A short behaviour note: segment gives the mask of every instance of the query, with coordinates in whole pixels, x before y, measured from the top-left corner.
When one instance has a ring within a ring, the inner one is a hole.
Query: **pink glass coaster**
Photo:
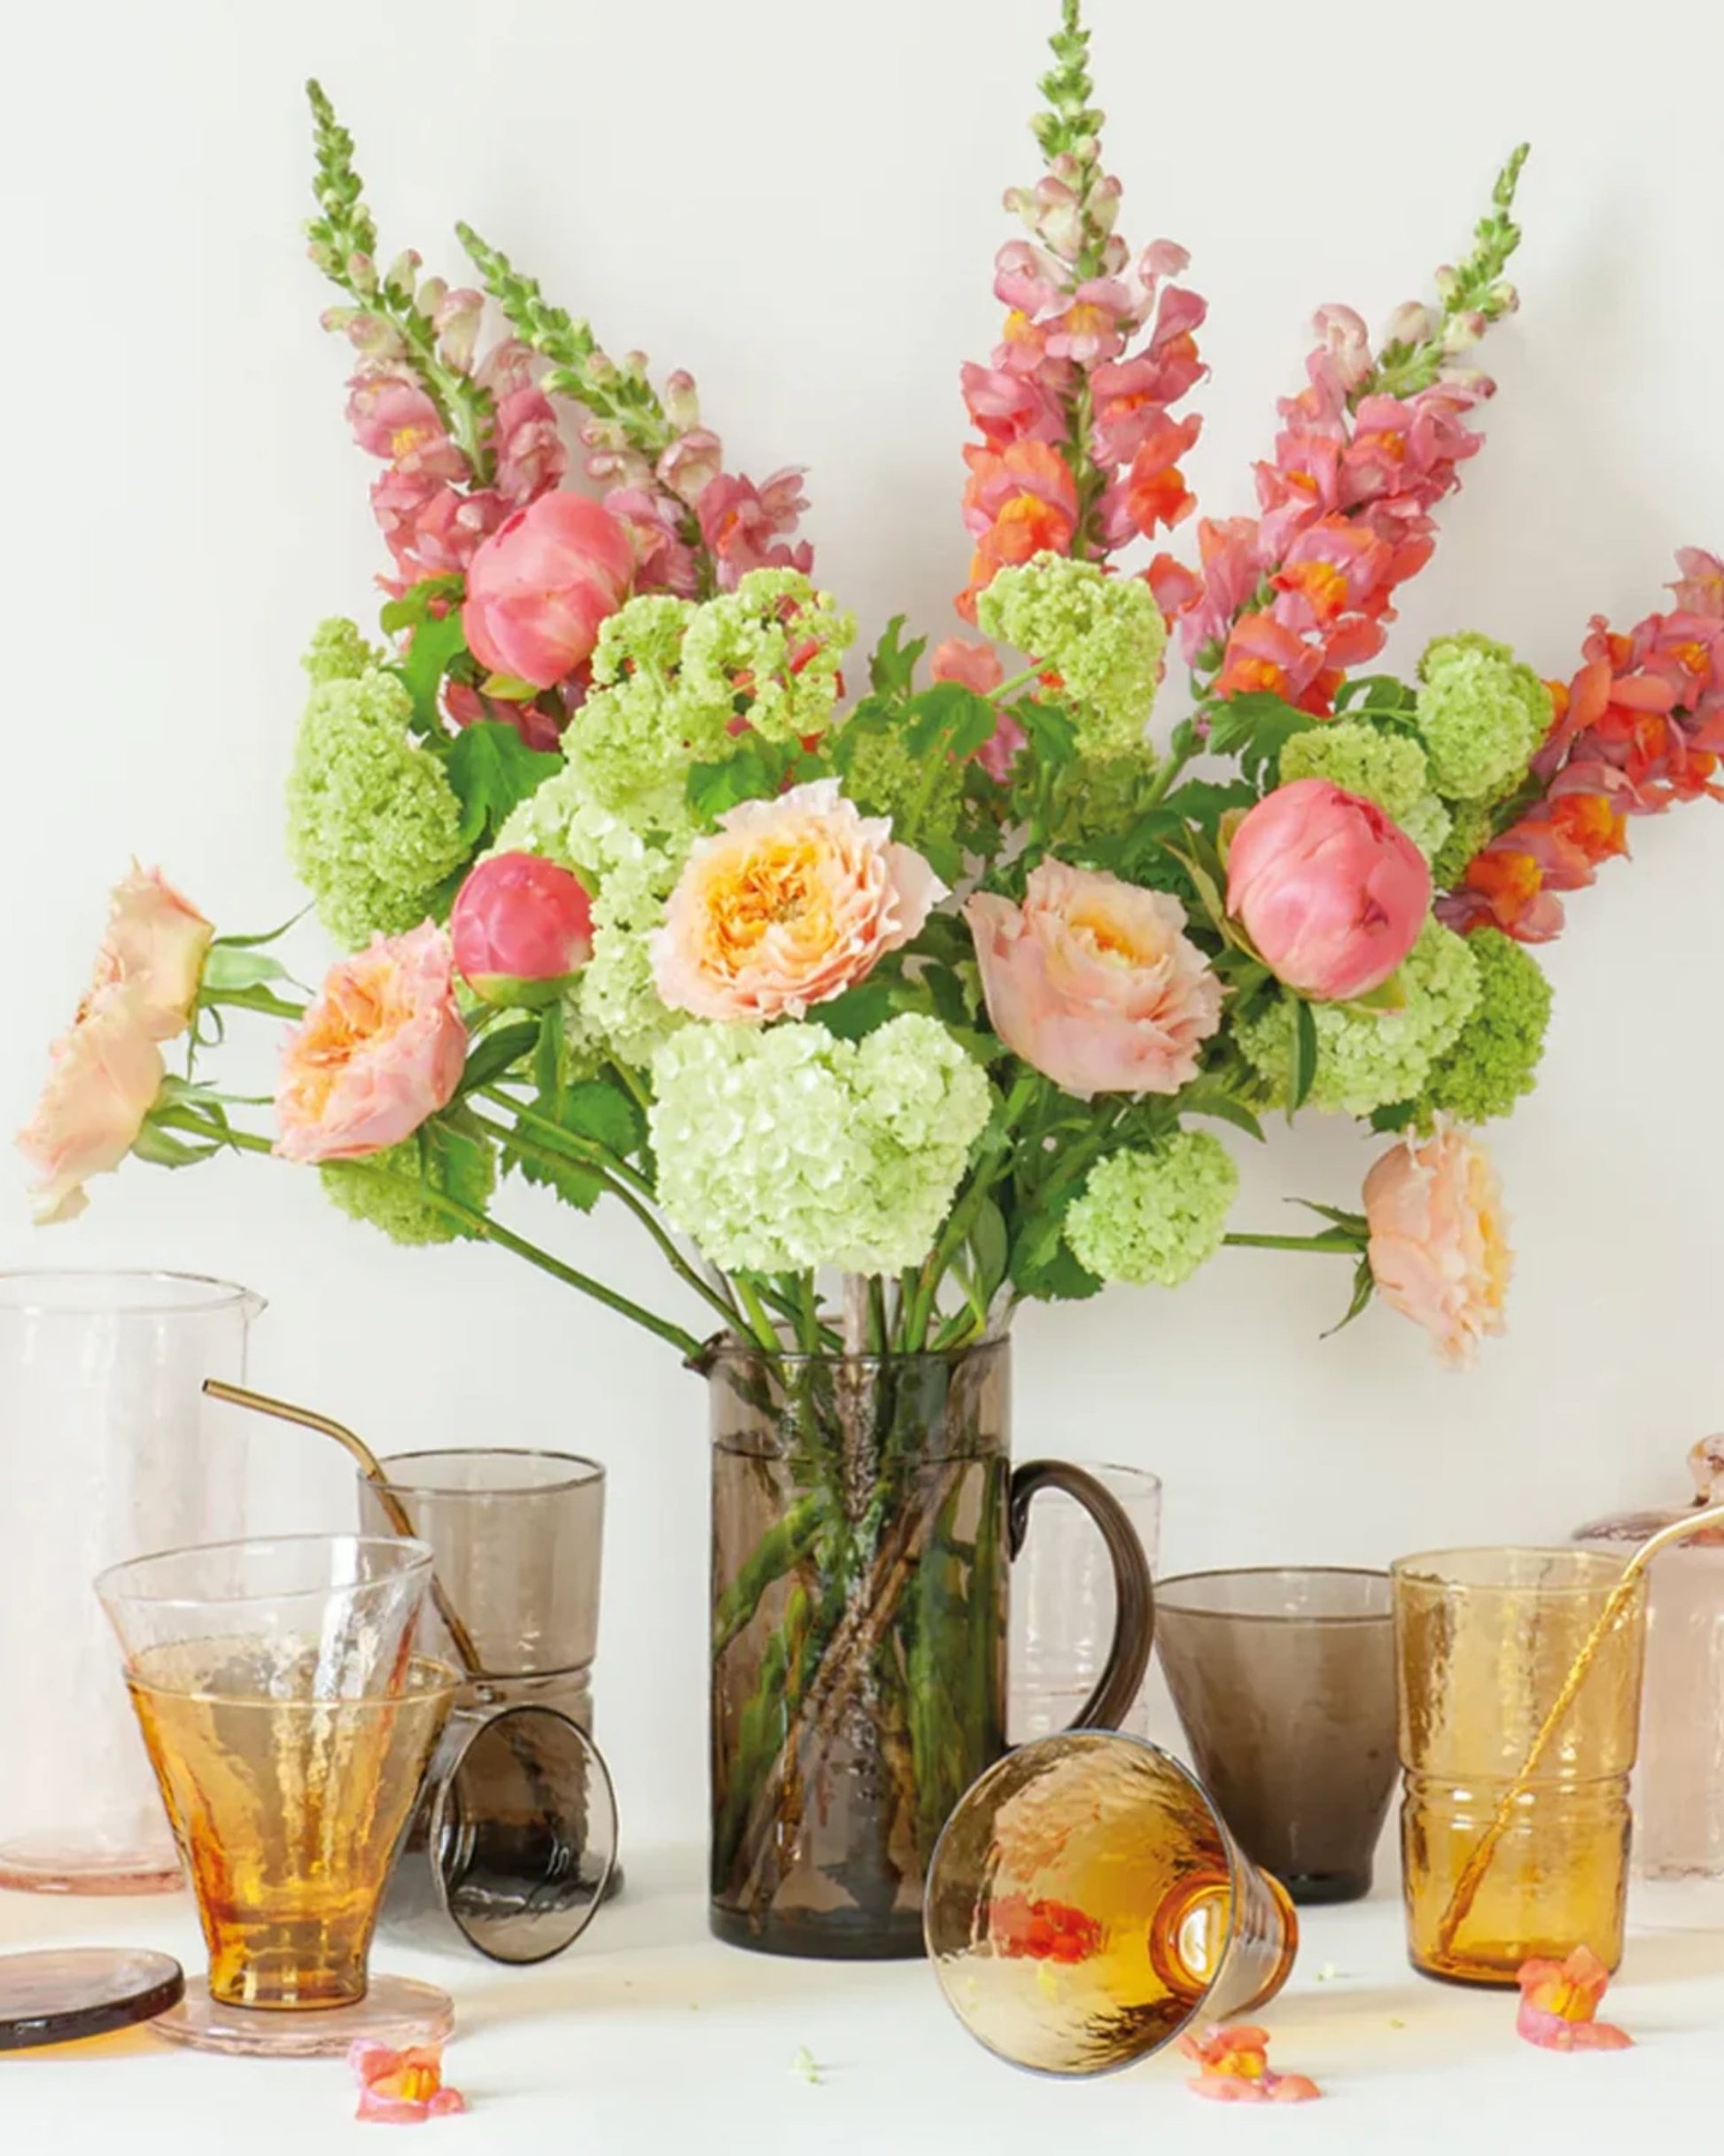
[[[58,1843],[46,1835],[0,1846],[0,1887],[12,1890],[100,1896],[176,1892],[185,1884],[180,1862],[172,1844],[128,1851],[96,1851],[77,1843]]]
[[[361,2038],[399,2050],[442,2043],[452,2034],[454,2019],[453,2001],[440,1988],[400,1976],[373,1976],[365,1998],[352,2006],[301,2011],[245,2009],[215,2002],[203,1979],[189,1981],[182,2001],[149,2024],[166,2041],[183,2047],[235,2055],[283,2058],[345,2055],[354,2040]]]

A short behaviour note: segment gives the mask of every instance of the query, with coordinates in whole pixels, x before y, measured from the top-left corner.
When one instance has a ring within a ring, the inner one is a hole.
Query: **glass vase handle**
[[[1117,1730],[1135,1702],[1144,1682],[1153,1643],[1154,1609],[1152,1579],[1143,1546],[1129,1517],[1110,1491],[1092,1475],[1068,1462],[1043,1459],[1025,1462],[1012,1473],[1008,1506],[1009,1551],[1014,1560],[1024,1544],[1033,1496],[1044,1488],[1059,1490],[1089,1512],[1105,1542],[1114,1568],[1116,1599],[1114,1629],[1107,1660],[1095,1687],[1070,1725],[1074,1729]]]

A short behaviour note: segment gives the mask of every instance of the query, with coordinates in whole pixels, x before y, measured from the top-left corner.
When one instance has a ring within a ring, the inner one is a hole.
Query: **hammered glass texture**
[[[1610,1632],[1495,1850],[1467,1917],[1445,1944],[1442,1925],[1469,1860],[1501,1806],[1621,1578],[1623,1560],[1577,1550],[1495,1548],[1432,1553],[1399,1561],[1394,1574],[1403,1884],[1411,1961],[1425,1973],[1462,1981],[1510,1985],[1527,1958],[1563,1956],[1584,1942],[1613,1970],[1621,1958],[1630,1819],[1627,1788],[1635,1755],[1644,1642],[1644,1582]]]
[[[260,1298],[229,1283],[163,1273],[62,1273],[0,1274],[0,1519],[11,1524],[0,1577],[0,1639],[9,1646],[5,1745],[0,1754],[0,1885],[93,1893],[161,1890],[180,1884],[180,1864],[122,1680],[120,1660],[90,1584],[104,1568],[148,1551],[241,1535],[246,1530],[250,1445],[242,1418],[201,1397],[204,1378],[245,1381],[248,1326],[263,1306]]]

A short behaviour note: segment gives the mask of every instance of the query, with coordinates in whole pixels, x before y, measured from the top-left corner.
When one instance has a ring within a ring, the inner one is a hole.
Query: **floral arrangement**
[[[408,1244],[482,1238],[531,1261],[692,1353],[695,1335],[524,1239],[495,1210],[507,1177],[628,1211],[711,1319],[762,1348],[951,1349],[980,1337],[1023,1297],[1083,1297],[1114,1281],[1177,1288],[1227,1243],[1337,1254],[1355,1262],[1354,1315],[1375,1292],[1427,1327],[1454,1364],[1499,1326],[1510,1266],[1498,1183],[1475,1131],[1532,1088],[1551,1000],[1532,948],[1563,928],[1565,899],[1627,847],[1627,820],[1712,793],[1724,735],[1724,563],[1684,551],[1674,604],[1620,635],[1596,619],[1566,685],[1482,634],[1438,638],[1408,681],[1375,670],[1400,586],[1426,564],[1492,389],[1472,350],[1514,307],[1516,152],[1464,257],[1373,341],[1352,310],[1327,306],[1245,515],[1197,521],[1187,555],[1156,550],[1196,508],[1179,466],[1195,439],[1205,307],[1169,241],[1133,252],[1119,231],[1076,0],[1066,0],[1037,121],[1042,174],[1006,198],[1024,229],[998,256],[1000,343],[963,372],[971,562],[957,634],[929,646],[897,619],[864,660],[852,619],[815,578],[800,471],[734,472],[686,375],[612,356],[488,242],[460,228],[483,292],[382,260],[347,136],[316,85],[314,262],[340,292],[324,320],[354,354],[347,409],[390,562],[377,639],[345,619],[318,628],[287,799],[291,860],[343,955],[314,994],[299,991],[265,939],[224,937],[153,872],[121,883],[95,978],[23,1138],[44,1221],[75,1213],[89,1177],[132,1155],[176,1168],[236,1148],[315,1166],[338,1207]],[[1355,1208],[1322,1206],[1309,1236],[1234,1228],[1235,1144],[1301,1108],[1363,1118],[1391,1140]],[[201,1073],[233,1010],[291,1021],[268,1134]],[[1152,723],[1177,654],[1190,695],[1171,727]],[[597,496],[569,486],[568,425]],[[482,350],[487,294],[505,327]]]

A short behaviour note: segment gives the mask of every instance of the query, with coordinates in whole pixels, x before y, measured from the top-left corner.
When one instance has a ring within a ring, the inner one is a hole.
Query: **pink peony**
[[[282,1157],[301,1163],[359,1158],[403,1140],[452,1099],[464,1068],[468,1038],[454,996],[452,949],[448,935],[430,922],[394,939],[376,935],[369,947],[336,962],[307,1014],[285,1041],[275,1102],[281,1133],[274,1150]]]
[[[470,987],[485,1001],[503,1006],[532,1008],[553,1001],[565,983],[587,962],[592,952],[592,910],[586,890],[566,868],[528,853],[509,852],[483,860],[467,876],[449,917],[454,963]]]
[[[695,843],[669,903],[665,923],[650,939],[658,994],[667,1005],[707,1019],[765,1021],[781,1016],[797,1017],[865,978],[881,958],[909,943],[945,890],[920,854],[891,841],[889,820],[863,818],[833,778],[794,787],[774,800],[745,801],[721,818],[716,834]]]
[[[1114,876],[1045,860],[1031,873],[1021,907],[999,896],[977,894],[966,905],[993,1029],[1010,1049],[1068,1091],[1085,1099],[1098,1093],[1173,1094],[1197,1074],[1200,1047],[1220,1024],[1223,990],[1206,957],[1184,934],[1186,916],[1179,902],[1167,894],[1139,889]]]
[[[634,568],[634,554],[626,532],[602,505],[573,493],[549,493],[512,515],[477,549],[469,570],[462,622],[469,646],[481,663],[496,673],[546,688],[560,681],[590,656],[602,622],[624,603]]]
[[[50,1074],[32,1121],[18,1134],[17,1145],[39,1177],[31,1192],[32,1210],[38,1226],[70,1220],[86,1209],[83,1184],[93,1175],[115,1170],[135,1145],[166,1077],[162,1057],[146,1023],[138,990],[119,982],[95,990],[73,1024],[50,1048]]]
[[[1409,1140],[1396,1146],[1374,1164],[1363,1184],[1363,1203],[1369,1230],[1368,1257],[1378,1291],[1394,1309],[1430,1331],[1444,1365],[1456,1369],[1471,1366],[1480,1335],[1500,1334],[1513,1256],[1506,1239],[1499,1179],[1485,1147],[1468,1132],[1441,1118],[1433,1136],[1421,1143]]]
[[[1377,806],[1319,779],[1307,778],[1279,788],[1254,806],[1240,821],[1229,851],[1227,906],[1278,980],[1316,1000],[1340,1001],[1362,996],[1386,982],[1410,953],[1430,912],[1432,887],[1429,868],[1411,839]]]
[[[135,862],[130,873],[112,892],[110,917],[97,961],[91,996],[117,985],[131,989],[141,1024],[151,1041],[167,1041],[186,1031],[197,1000],[206,960],[214,938],[214,926],[163,878],[159,869],[144,870]]]

